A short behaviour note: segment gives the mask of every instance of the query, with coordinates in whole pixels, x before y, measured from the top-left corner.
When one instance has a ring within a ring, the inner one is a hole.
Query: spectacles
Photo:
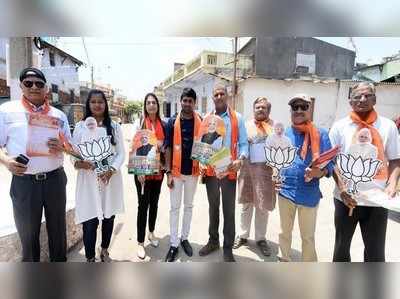
[[[34,84],[37,88],[41,89],[44,88],[45,84],[44,82],[40,81],[31,81],[27,80],[22,82],[24,86],[28,88],[32,88]]]
[[[351,101],[356,102],[358,102],[364,97],[365,100],[371,100],[375,98],[375,94],[362,94],[360,95],[356,95],[351,98]]]
[[[309,109],[309,105],[291,105],[291,107],[292,111],[296,112],[297,111],[300,109],[302,112],[303,110],[303,112],[308,110]]]

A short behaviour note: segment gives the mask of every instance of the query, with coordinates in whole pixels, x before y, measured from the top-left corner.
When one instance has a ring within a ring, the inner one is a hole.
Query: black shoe
[[[233,249],[237,249],[241,247],[243,245],[247,244],[247,239],[239,237],[238,236],[235,240],[233,247]]]
[[[193,253],[193,250],[191,245],[188,240],[182,240],[181,243],[181,245],[184,251],[187,256],[192,257]]]
[[[214,244],[209,242],[199,250],[199,256],[205,256],[219,249],[219,244]]]
[[[175,261],[179,251],[178,247],[175,247],[171,246],[169,250],[165,259],[165,262],[173,262]]]
[[[233,249],[225,249],[224,247],[223,254],[224,262],[236,262],[233,255],[232,250]]]
[[[96,260],[94,256],[93,258],[87,258],[87,262],[89,263],[93,263],[97,261]]]
[[[271,249],[268,244],[266,240],[259,240],[261,241],[257,241],[256,243],[259,248],[261,252],[264,256],[270,256],[271,254]]]

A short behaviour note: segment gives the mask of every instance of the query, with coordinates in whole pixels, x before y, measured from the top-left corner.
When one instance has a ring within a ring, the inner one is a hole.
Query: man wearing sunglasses
[[[327,131],[316,127],[311,120],[311,106],[312,102],[309,96],[304,94],[299,94],[291,98],[289,102],[292,125],[286,130],[285,135],[290,139],[293,146],[297,148],[296,156],[294,162],[290,168],[282,171],[282,175],[285,179],[282,183],[278,201],[281,227],[281,232],[279,236],[279,242],[281,254],[280,261],[291,261],[290,254],[293,228],[296,212],[298,212],[298,220],[302,242],[302,261],[312,262],[317,261],[317,255],[315,247],[315,232],[317,212],[319,202],[322,196],[319,186],[319,179],[325,176],[330,176],[333,172],[333,163],[329,163],[325,168],[321,169],[317,167],[310,168],[311,163],[319,158],[320,154],[332,148]]]
[[[362,192],[378,188],[387,194],[389,198],[396,196],[396,186],[400,172],[400,145],[396,125],[389,119],[378,115],[374,108],[376,101],[375,86],[367,82],[361,82],[352,87],[349,102],[351,109],[349,116],[334,123],[329,134],[333,145],[340,145],[342,153],[349,154],[351,148],[357,141],[356,137],[360,131],[368,129],[372,139],[372,143],[377,149],[377,159],[383,162],[372,181],[358,184],[358,190]],[[352,196],[347,193],[347,189],[339,173],[335,170],[334,176],[336,187],[334,192],[335,214],[335,224],[336,232],[333,262],[351,262],[350,251],[352,238],[357,225],[359,222],[364,245],[364,262],[385,262],[385,245],[388,210],[373,204],[358,196]]]
[[[49,138],[47,145],[49,154],[45,156],[28,156],[27,151],[29,140],[32,140],[29,128],[28,119],[33,116],[37,119],[51,117],[59,126],[58,130],[67,140],[71,139],[67,117],[63,112],[50,106],[46,98],[47,92],[46,79],[43,73],[35,68],[26,68],[20,74],[20,87],[22,91],[22,99],[8,102],[0,106],[0,161],[13,175],[10,191],[10,195],[12,199],[15,224],[22,244],[22,261],[31,262],[40,262],[40,231],[43,208],[45,214],[49,248],[50,261],[66,262],[66,186],[67,178],[63,169],[62,145],[58,138]],[[21,154],[28,158],[21,159],[17,159]],[[1,149],[6,148],[7,154]]]

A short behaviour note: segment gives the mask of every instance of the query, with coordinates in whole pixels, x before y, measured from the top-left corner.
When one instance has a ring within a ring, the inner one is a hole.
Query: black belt
[[[49,172],[38,173],[36,174],[26,174],[21,177],[24,178],[30,179],[36,181],[43,181],[48,179],[54,176],[58,175],[63,171],[63,167],[61,167]]]

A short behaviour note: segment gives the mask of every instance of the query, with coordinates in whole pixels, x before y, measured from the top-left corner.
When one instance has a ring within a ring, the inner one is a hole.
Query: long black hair
[[[111,136],[111,143],[112,145],[116,145],[115,139],[114,136],[114,131],[111,124],[111,116],[110,118],[108,103],[105,95],[103,91],[96,89],[91,89],[88,94],[88,96],[86,102],[85,111],[85,115],[83,119],[84,120],[89,117],[92,117],[93,115],[92,111],[90,109],[90,100],[93,95],[100,95],[103,99],[105,103],[105,108],[104,115],[103,124],[106,128],[107,134],[109,136]]]

